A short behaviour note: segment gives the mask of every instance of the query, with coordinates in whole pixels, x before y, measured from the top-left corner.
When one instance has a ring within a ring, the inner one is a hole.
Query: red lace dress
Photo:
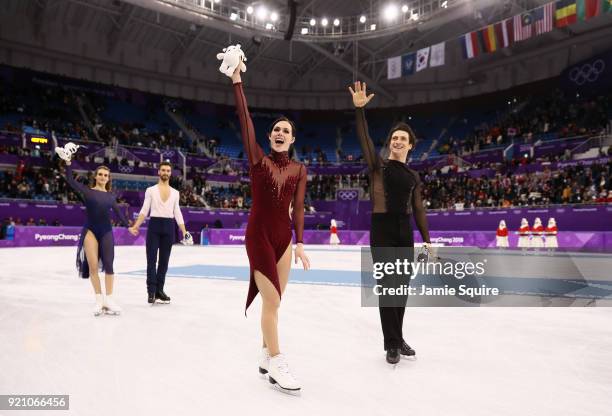
[[[245,243],[250,265],[250,281],[245,311],[248,308],[258,293],[254,278],[254,271],[257,270],[266,276],[273,284],[280,296],[281,292],[276,265],[292,241],[290,208],[292,204],[296,238],[296,242],[302,242],[304,225],[304,200],[307,178],[306,166],[290,159],[287,152],[272,152],[267,156],[257,143],[253,124],[249,112],[241,83],[236,83],[234,89],[237,110],[240,121],[243,144],[248,158],[251,184],[252,205],[248,220]]]

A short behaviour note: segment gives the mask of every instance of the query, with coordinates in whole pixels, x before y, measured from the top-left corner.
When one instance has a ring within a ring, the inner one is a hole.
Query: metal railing
[[[354,40],[371,38],[400,33],[416,28],[421,22],[430,20],[452,8],[466,2],[461,0],[413,0],[397,6],[393,9],[387,9],[388,5],[377,3],[383,9],[371,9],[355,15],[333,16],[313,15],[309,13],[300,13],[296,22],[293,36],[294,40],[321,42]],[[200,17],[203,24],[218,28],[221,24],[230,25],[225,29],[237,30],[249,30],[263,36],[279,39],[284,39],[289,23],[289,17],[284,8],[280,10],[270,9],[270,5],[263,11],[266,6],[264,0],[253,4],[235,0],[216,1],[212,0],[156,0],[148,4],[149,8],[166,11],[175,14],[195,15]],[[131,0],[129,1],[146,7],[144,0]]]

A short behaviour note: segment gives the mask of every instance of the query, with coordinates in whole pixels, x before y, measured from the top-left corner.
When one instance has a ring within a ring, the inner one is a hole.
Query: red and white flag
[[[533,25],[534,25],[536,34],[539,35],[552,31],[553,27],[554,19],[554,3],[551,2],[533,11]]]
[[[514,42],[522,41],[528,39],[532,36],[532,14],[528,12],[521,15],[514,16]]]

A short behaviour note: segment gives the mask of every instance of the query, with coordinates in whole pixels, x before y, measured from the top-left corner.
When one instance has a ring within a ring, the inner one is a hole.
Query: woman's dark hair
[[[417,140],[414,132],[411,127],[407,124],[403,122],[399,122],[393,126],[389,132],[388,135],[380,152],[380,154],[383,159],[388,159],[390,152],[389,148],[391,140],[393,136],[393,133],[399,130],[407,132],[409,137],[409,144],[411,144],[413,150]]]
[[[271,135],[273,130],[277,123],[284,121],[290,124],[291,128],[291,136],[294,137],[296,136],[296,128],[294,123],[288,118],[284,116],[281,116],[275,120],[271,123],[268,129],[268,136],[270,136]],[[297,157],[295,149],[294,144],[291,144],[291,145],[288,152],[290,158],[294,159]]]
[[[275,120],[271,123],[268,129],[268,135],[271,135],[274,128],[276,124],[282,121],[284,121],[290,124],[291,128],[292,137],[296,137],[296,129],[295,125],[291,120],[284,116],[281,116]]]

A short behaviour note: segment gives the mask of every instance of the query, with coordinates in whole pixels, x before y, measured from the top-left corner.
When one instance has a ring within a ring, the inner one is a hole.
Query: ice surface
[[[260,347],[259,297],[244,318],[247,281],[172,277],[172,268],[195,266],[248,266],[244,247],[174,247],[165,291],[172,297],[172,305],[147,305],[145,279],[140,273],[146,268],[144,247],[116,247],[115,301],[123,307],[122,317],[92,317],[94,298],[90,282],[77,278],[74,268],[74,247],[1,249],[0,253],[0,394],[70,394],[70,412],[0,411],[2,415],[22,414],[121,415],[391,415],[580,415],[609,414],[612,403],[612,308],[414,308],[406,310],[405,338],[417,351],[418,361],[403,361],[394,369],[385,362],[377,309],[360,307],[360,293],[357,287],[301,284],[289,285],[280,309],[280,349],[287,354],[291,368],[303,384],[302,397],[293,397],[274,390],[256,371]],[[359,269],[359,252],[355,249],[310,249],[312,268],[333,272]]]

